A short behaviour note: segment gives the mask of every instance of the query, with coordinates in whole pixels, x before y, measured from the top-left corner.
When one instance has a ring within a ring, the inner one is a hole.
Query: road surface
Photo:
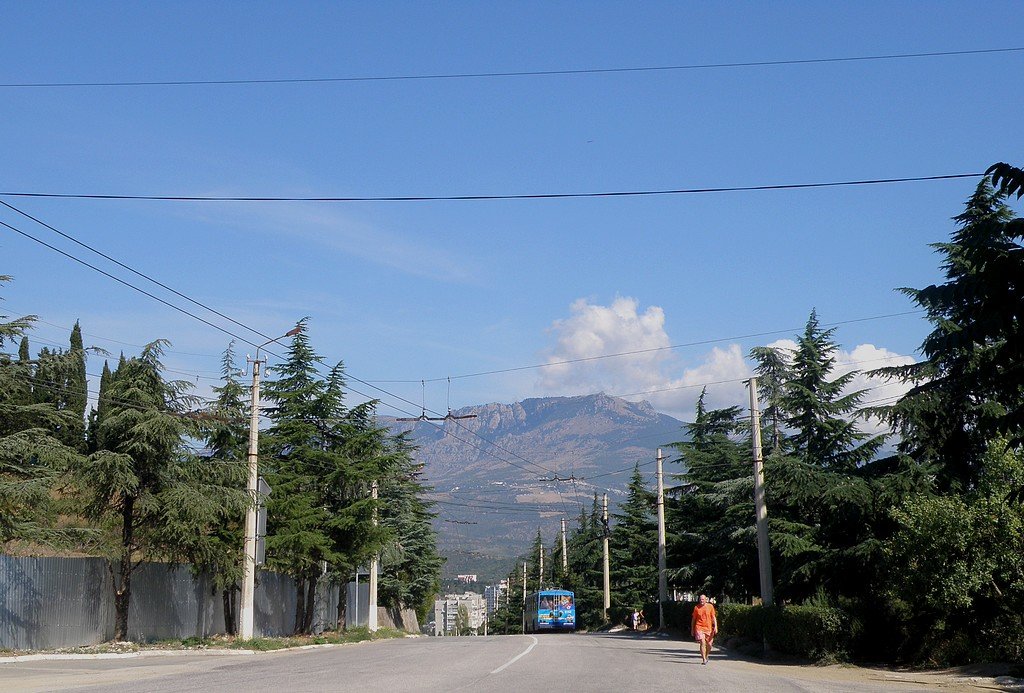
[[[615,634],[553,634],[451,638],[411,638],[253,654],[236,653],[146,652],[141,656],[122,658],[68,658],[0,663],[0,691],[86,691],[163,693],[209,691],[290,693],[295,692],[344,691],[399,693],[406,691],[487,691],[514,693],[541,691],[637,691],[642,693],[740,691],[860,693],[871,691],[976,690],[968,680],[920,674],[903,674],[858,668],[780,665],[746,660],[720,650],[713,653],[709,665],[701,665],[696,644],[657,635]]]

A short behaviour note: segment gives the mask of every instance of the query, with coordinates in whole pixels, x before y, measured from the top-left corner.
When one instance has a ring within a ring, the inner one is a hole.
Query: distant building
[[[508,591],[508,580],[506,579],[495,585],[485,587],[484,597],[486,604],[486,613],[489,618],[496,610]]]
[[[458,581],[468,584],[477,582],[477,574],[461,574],[456,576]]]
[[[486,604],[482,595],[475,593],[466,593],[464,594],[448,594],[442,599],[435,600],[434,607],[434,635],[457,635],[457,620],[460,606],[465,606],[468,617],[468,628],[475,630],[481,627],[486,619]]]

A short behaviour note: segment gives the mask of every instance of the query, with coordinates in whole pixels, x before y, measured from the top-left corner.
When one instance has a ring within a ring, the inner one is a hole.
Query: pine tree
[[[611,533],[610,544],[611,578],[614,604],[621,607],[640,608],[657,597],[657,525],[654,516],[656,497],[647,487],[637,464],[627,487],[627,497],[620,507],[621,512],[613,514],[615,522]]]
[[[416,610],[418,618],[423,621],[433,606],[433,600],[440,587],[440,571],[444,561],[438,552],[433,521],[437,514],[432,510],[434,504],[423,497],[430,489],[422,479],[422,465],[413,460],[411,447],[405,437],[397,437],[392,442],[396,452],[394,469],[381,485],[380,494],[381,501],[380,516],[381,525],[389,530],[393,540],[383,549],[378,602],[396,607],[407,606]]]
[[[856,424],[864,391],[845,392],[856,372],[835,376],[833,330],[822,330],[813,310],[803,334],[797,337],[797,348],[790,354],[783,354],[790,366],[780,402],[789,435],[783,438],[781,450],[768,456],[765,462],[766,494],[769,507],[770,540],[775,558],[778,597],[785,599],[806,598],[822,589],[829,595],[862,593],[869,581],[862,578],[866,565],[877,565],[878,536],[875,531],[887,511],[879,502],[889,497],[888,490],[906,482],[900,475],[914,472],[900,467],[890,468],[871,464],[884,440],[884,436],[867,436]]]
[[[790,380],[790,365],[780,350],[768,347],[756,347],[750,350],[750,358],[757,362],[756,373],[758,380],[759,397],[764,406],[761,411],[762,427],[768,436],[764,446],[770,452],[779,453],[782,449],[784,413],[782,399],[784,395],[785,383]]]
[[[217,489],[231,489],[244,495],[235,495],[233,507],[225,507],[222,512],[213,514],[212,524],[208,516],[199,518],[203,522],[183,535],[183,549],[194,574],[205,573],[211,577],[215,588],[221,591],[224,610],[226,633],[234,635],[237,619],[237,601],[242,574],[244,517],[249,504],[247,493],[248,409],[247,390],[239,380],[233,342],[226,348],[221,361],[221,384],[212,388],[215,396],[207,405],[200,422],[209,453],[198,462],[205,466],[207,480]]]
[[[595,493],[589,514],[582,508],[575,528],[568,537],[569,579],[566,588],[574,591],[576,599],[577,628],[595,628],[604,623],[603,592],[603,540],[605,528],[602,518],[602,511]]]
[[[758,581],[754,511],[752,500],[753,483],[748,428],[740,419],[741,409],[736,407],[708,411],[705,406],[706,390],[698,398],[694,423],[687,426],[689,440],[674,444],[685,472],[674,476],[676,500],[667,506],[666,521],[672,540],[669,553],[672,579],[693,590],[744,599],[757,592]]]
[[[932,245],[943,257],[946,282],[921,289],[903,288],[903,292],[926,310],[933,329],[920,347],[925,359],[911,366],[883,369],[879,372],[914,386],[897,404],[885,412],[901,437],[900,449],[920,462],[935,464],[939,489],[970,491],[982,470],[982,462],[990,441],[1004,436],[1013,445],[1024,443],[1024,320],[1020,309],[1024,302],[1024,248],[1024,220],[1014,218],[999,192],[984,178],[969,199],[964,212],[953,219],[958,226],[950,242]]]
[[[267,413],[272,425],[261,440],[263,466],[273,491],[267,503],[268,513],[267,564],[291,575],[297,584],[296,632],[308,632],[312,624],[315,591],[325,562],[334,576],[345,576],[383,548],[392,538],[389,528],[372,520],[379,503],[370,498],[371,483],[385,480],[395,461],[395,450],[389,445],[386,431],[374,424],[374,402],[369,402],[347,410],[344,405],[344,375],[340,362],[322,379],[316,369],[320,359],[310,347],[305,319],[290,344],[286,361],[273,370],[281,377],[268,383],[266,395],[274,404]]]
[[[196,401],[189,393],[189,382],[164,380],[160,358],[167,343],[161,339],[146,346],[138,357],[120,359],[118,368],[111,374],[105,407],[96,424],[99,449],[73,471],[83,514],[100,524],[117,528],[109,537],[110,574],[114,595],[115,618],[114,639],[126,639],[133,575],[144,560],[177,560],[183,557],[181,536],[195,527],[212,523],[219,513],[230,508],[239,497],[210,483],[206,470],[185,445],[184,436],[198,434],[185,414]]]

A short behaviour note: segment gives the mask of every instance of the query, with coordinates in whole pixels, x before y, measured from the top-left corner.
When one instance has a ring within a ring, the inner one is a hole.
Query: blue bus
[[[574,631],[576,626],[576,618],[574,592],[570,591],[557,589],[549,589],[527,594],[524,610],[524,632],[565,631]]]

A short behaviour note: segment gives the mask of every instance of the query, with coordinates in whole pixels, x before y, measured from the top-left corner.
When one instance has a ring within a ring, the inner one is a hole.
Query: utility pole
[[[610,572],[609,549],[609,543],[608,496],[606,492],[603,496],[603,510],[602,514],[603,524],[603,612],[604,620],[608,621],[608,612],[610,608]]]
[[[369,604],[367,617],[368,621],[367,625],[370,632],[376,632],[378,628],[377,614],[378,566],[378,559],[375,553],[371,559],[369,581],[369,593],[368,597]],[[378,497],[378,483],[375,479],[371,485],[371,497],[375,504],[373,511],[373,525],[376,526],[378,522],[377,518],[376,501]]]
[[[562,564],[563,580],[567,573],[567,552],[566,533],[565,518],[561,517],[561,534],[562,556]]]
[[[247,457],[248,470],[247,491],[250,497],[249,506],[246,512],[244,528],[244,551],[241,602],[239,609],[240,626],[239,637],[245,640],[253,639],[254,623],[254,601],[256,545],[256,500],[258,477],[258,438],[260,371],[261,360],[257,349],[256,359],[252,361],[253,367],[252,380],[249,443]]]
[[[658,576],[659,604],[659,629],[664,629],[664,603],[667,599],[666,543],[666,535],[664,505],[663,451],[659,448],[657,452],[657,508],[658,530]]]
[[[539,562],[538,585],[538,590],[543,590],[544,566],[544,547],[542,543],[539,552]]]
[[[524,561],[523,566],[523,598],[522,621],[522,633],[526,632],[525,626],[526,620],[526,609],[527,597],[526,593],[527,589],[527,562]]]
[[[269,340],[257,347],[255,359],[251,360],[253,367],[253,378],[251,392],[251,407],[249,441],[247,457],[248,474],[247,483],[247,493],[249,497],[249,505],[246,512],[243,543],[243,566],[241,600],[239,608],[239,637],[248,640],[254,637],[254,601],[257,531],[258,471],[258,439],[260,376],[260,365],[265,362],[260,359],[260,349],[268,344],[299,333],[302,328],[296,327],[280,337]]]
[[[772,606],[774,602],[766,504],[764,486],[759,406],[756,377],[752,377],[749,382],[754,474],[754,493],[756,528],[759,563],[759,572],[762,603],[766,606]]]

